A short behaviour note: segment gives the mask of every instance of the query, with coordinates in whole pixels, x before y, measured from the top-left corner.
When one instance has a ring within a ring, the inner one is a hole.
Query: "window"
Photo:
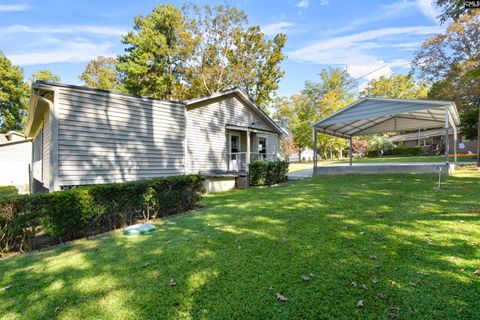
[[[259,137],[258,140],[258,150],[260,157],[260,159],[266,159],[267,155],[267,139],[264,137]]]

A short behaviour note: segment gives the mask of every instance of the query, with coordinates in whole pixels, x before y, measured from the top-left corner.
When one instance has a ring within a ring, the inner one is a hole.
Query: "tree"
[[[284,137],[280,139],[280,154],[287,160],[289,159],[291,155],[298,152],[298,147],[295,143],[295,141],[292,136],[288,137]]]
[[[288,99],[284,99],[277,105],[274,117],[277,121],[286,122],[295,142],[299,149],[299,154],[306,148],[313,146],[311,125],[317,120],[326,116],[351,103],[354,97],[353,89],[356,85],[347,72],[337,68],[323,69],[320,74],[320,82],[307,81],[304,88],[300,94],[294,95]],[[338,152],[346,147],[346,143],[345,139],[337,138],[320,134],[317,139],[318,147],[325,158],[329,153],[332,157],[334,152]]]
[[[393,143],[389,140],[388,136],[384,135],[372,135],[368,141],[368,146],[370,151],[377,151],[378,156],[381,156],[384,152],[385,151],[393,149],[395,147]]]
[[[123,38],[123,42],[128,46],[125,54],[120,56],[117,68],[121,73],[125,87],[129,92],[161,98],[186,99],[239,86],[259,107],[264,107],[272,101],[283,73],[280,69],[280,64],[284,57],[282,51],[286,40],[285,35],[279,34],[273,39],[268,39],[260,30],[259,26],[249,26],[246,14],[234,7],[220,5],[213,8],[209,6],[200,7],[193,5],[185,5],[182,10],[172,5],[159,5],[149,15],[136,17],[134,29]]]
[[[415,55],[412,65],[424,80],[432,82],[432,87],[429,93],[429,98],[454,101],[461,113],[467,112],[479,103],[478,99],[480,91],[480,44],[480,10],[471,10],[470,12],[459,16],[457,20],[450,24],[445,32],[432,37],[425,41]],[[476,124],[478,120],[472,123],[473,117],[468,117],[461,123],[462,131],[468,131],[470,127]]]
[[[38,80],[43,81],[56,82],[60,82],[61,80],[60,76],[57,75],[46,69],[41,69],[31,75],[30,79],[29,79],[32,84]]]
[[[117,63],[117,59],[110,57],[99,56],[99,57],[89,62],[84,71],[79,78],[83,81],[85,85],[94,88],[108,90],[112,90],[119,89],[119,75],[116,69]]]
[[[434,2],[436,6],[440,8],[443,12],[439,15],[440,23],[444,23],[450,19],[457,20],[459,19],[459,17],[466,13],[468,9],[465,6],[465,0],[458,1],[460,0],[435,0]]]
[[[364,89],[361,94],[362,97],[375,97],[392,98],[415,99],[425,99],[428,95],[429,90],[428,85],[416,83],[412,75],[393,74],[388,77],[383,76],[378,79],[371,80]]]
[[[4,54],[0,50],[0,128],[3,132],[11,130],[22,130],[25,116],[26,114],[26,101],[29,90],[28,85],[23,82],[24,76],[21,68],[12,64],[10,60],[6,58]]]

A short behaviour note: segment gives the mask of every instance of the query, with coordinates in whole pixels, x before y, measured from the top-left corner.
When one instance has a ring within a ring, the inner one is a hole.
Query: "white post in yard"
[[[315,127],[313,127],[313,156],[314,172],[317,165],[317,132]]]
[[[349,165],[352,166],[353,149],[352,142],[352,138],[350,135],[349,140]]]
[[[452,124],[454,136],[454,163],[457,164],[457,143],[458,145],[457,136],[457,129],[455,125],[453,124]]]

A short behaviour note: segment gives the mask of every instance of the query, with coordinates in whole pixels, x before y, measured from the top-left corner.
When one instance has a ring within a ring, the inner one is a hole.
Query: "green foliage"
[[[18,191],[16,187],[14,186],[0,186],[0,199],[6,197],[10,197],[14,196],[18,194]]]
[[[478,106],[477,107],[471,108],[460,115],[461,119],[461,126],[462,134],[466,136],[467,139],[477,139],[478,131],[478,122],[480,121],[479,117],[479,113]]]
[[[461,16],[467,12],[468,10],[465,5],[465,1],[453,0],[434,0],[435,5],[442,10],[442,12],[439,17],[441,22],[443,23],[451,19],[456,20]]]
[[[263,161],[253,161],[249,166],[249,184],[253,186],[258,186],[271,185],[279,183],[286,181],[287,177],[286,175],[288,172],[289,163],[286,161]]]
[[[29,90],[28,85],[23,82],[23,72],[21,68],[12,64],[0,50],[0,131],[5,132],[12,130],[22,131],[26,112],[26,101]]]
[[[0,198],[0,253],[18,250],[26,251],[34,248],[35,244],[33,240],[36,233],[41,227],[49,235],[60,241],[71,240],[85,235],[92,234],[131,224],[136,220],[141,218],[148,219],[177,213],[192,209],[199,201],[204,190],[203,182],[204,178],[198,175],[186,175],[137,181],[125,183],[87,186],[46,194],[37,194]]]
[[[421,78],[429,82],[433,83],[432,88],[429,94],[429,99],[447,100],[454,101],[461,113],[474,107],[477,101],[480,90],[480,77],[478,77],[480,66],[480,46],[471,44],[480,44],[480,10],[472,10],[460,16],[457,20],[451,23],[445,31],[430,38],[425,41],[415,55],[412,65],[415,71],[419,74]]]
[[[393,148],[385,150],[382,154],[384,156],[422,156],[424,153],[421,147],[415,146],[417,147],[403,147]],[[367,153],[368,158],[369,157],[373,157],[378,156],[378,151],[376,150],[372,150]]]
[[[41,69],[31,75],[30,80],[31,83],[33,83],[37,81],[37,80],[42,81],[56,82],[60,82],[61,80],[60,76],[57,75],[46,69]]]
[[[249,26],[246,13],[234,7],[221,5],[213,7],[208,6],[185,5],[182,10],[170,4],[160,4],[149,15],[136,17],[134,21],[134,30],[124,36],[123,41],[127,46],[126,53],[120,56],[118,66],[126,90],[132,93],[167,99],[186,99],[209,94],[234,87],[240,87],[259,107],[265,107],[271,100],[280,80],[284,73],[279,67],[284,57],[282,52],[287,38],[282,33],[269,40],[258,26]]]
[[[320,119],[342,108],[351,103],[354,96],[353,88],[357,85],[351,78],[346,71],[338,68],[331,68],[327,69],[323,69],[319,75],[321,80],[318,82],[307,81],[304,88],[300,94],[291,96],[290,99],[286,99],[280,100],[277,104],[274,118],[289,128],[295,144],[301,152],[306,148],[311,148],[313,144],[311,124]],[[323,135],[319,135],[317,140],[319,149],[323,152],[331,148],[335,150],[345,149],[346,143],[345,139],[337,138]]]
[[[393,74],[388,77],[383,76],[378,79],[371,80],[361,94],[362,97],[376,97],[391,98],[414,99],[423,99],[427,98],[429,87],[423,84],[416,83],[412,75]]]
[[[119,89],[119,74],[116,69],[117,63],[117,59],[110,57],[99,56],[98,58],[90,61],[86,67],[85,70],[79,78],[79,79],[83,81],[86,86],[99,89],[110,90],[114,90]]]
[[[395,146],[386,135],[374,135],[369,138],[368,143],[368,150],[371,151],[376,151],[379,156],[383,155],[385,151],[393,149]]]

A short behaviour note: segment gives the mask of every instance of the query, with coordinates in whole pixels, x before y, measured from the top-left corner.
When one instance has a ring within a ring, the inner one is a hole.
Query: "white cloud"
[[[66,26],[44,27],[38,27],[23,25],[12,25],[3,28],[0,30],[0,34],[8,35],[17,34],[27,33],[38,34],[76,34],[74,33],[83,34],[89,34],[109,36],[119,36],[126,33],[126,30],[122,28],[114,26],[85,25],[72,25]]]
[[[432,2],[432,0],[417,0],[416,3],[417,8],[428,18],[433,21],[437,23],[438,23],[437,18],[439,14],[439,13],[435,7]]]
[[[320,0],[320,5],[323,6],[328,5],[329,4],[329,0]]]
[[[372,49],[389,48],[393,46],[408,43],[402,39],[405,37],[419,36],[433,34],[443,30],[439,26],[414,26],[412,27],[402,27],[375,29],[343,36],[333,37],[321,40],[294,51],[288,53],[288,56],[298,61],[326,65],[342,65],[347,66],[348,71],[352,77],[356,78],[364,75],[376,69],[380,69],[365,77],[365,79],[370,80],[391,73],[393,67],[400,67],[404,68],[408,67],[409,61],[401,59],[386,61],[378,56],[380,55],[372,53]]]
[[[268,35],[275,35],[279,33],[286,33],[288,29],[294,26],[294,22],[289,22],[283,21],[285,22],[279,22],[266,25],[262,26],[261,27],[262,32]]]
[[[300,8],[307,8],[310,4],[309,0],[301,0],[296,6]]]
[[[11,12],[26,11],[30,9],[32,7],[26,4],[0,4],[0,12]]]
[[[56,47],[49,50],[30,50],[24,53],[19,53],[7,54],[7,57],[15,64],[24,66],[29,65],[45,64],[67,62],[84,62],[89,61],[101,55],[106,56],[111,56],[114,54],[109,50],[114,46],[110,43],[95,43],[85,40],[80,39],[76,41],[64,42]]]

